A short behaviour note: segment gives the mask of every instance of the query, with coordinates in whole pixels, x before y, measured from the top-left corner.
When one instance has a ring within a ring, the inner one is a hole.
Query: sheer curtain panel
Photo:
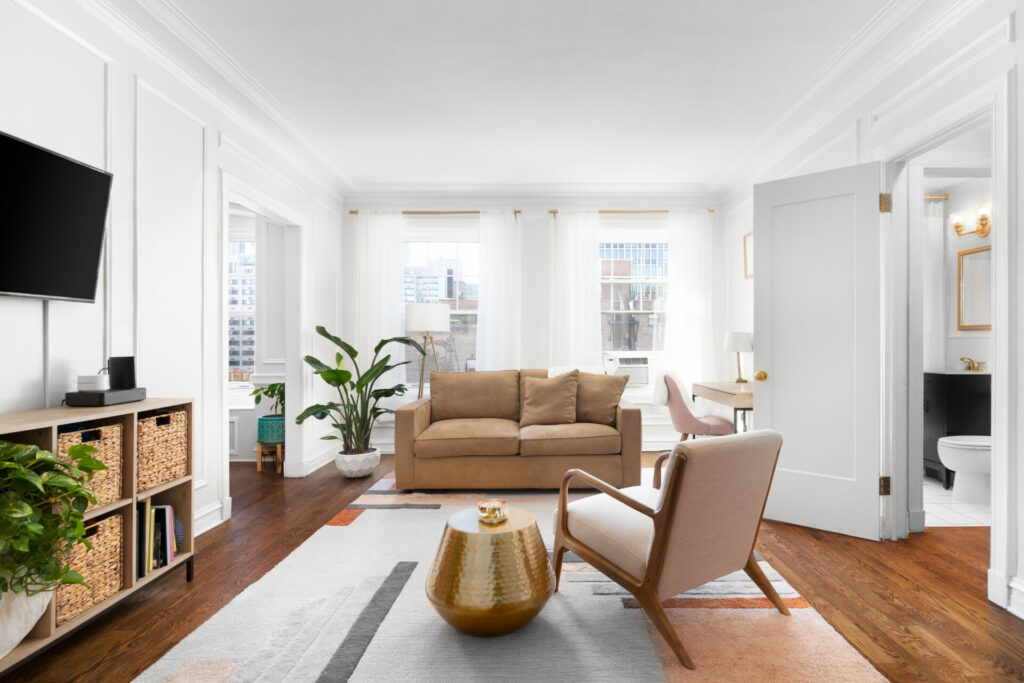
[[[551,294],[551,322],[550,331],[551,366],[598,367],[602,365],[600,265],[599,252],[600,217],[597,211],[561,211],[553,218],[555,239]]]
[[[717,358],[714,330],[712,287],[713,239],[711,215],[704,211],[681,212],[672,210],[669,214],[668,237],[668,288],[666,308],[665,366],[678,372],[687,383],[713,378]]]
[[[360,211],[353,219],[353,256],[348,261],[354,269],[355,291],[353,295],[354,320],[352,325],[353,339],[349,340],[359,353],[358,361],[361,369],[368,369],[376,344],[382,339],[404,335],[403,256],[403,235],[404,219],[400,211]],[[381,387],[405,382],[404,366],[386,374],[378,383]],[[389,349],[399,363],[405,356],[397,345]]]
[[[482,370],[519,369],[521,358],[522,283],[521,238],[518,218],[513,210],[483,211],[480,218],[480,277],[479,310],[477,322],[477,369]]]

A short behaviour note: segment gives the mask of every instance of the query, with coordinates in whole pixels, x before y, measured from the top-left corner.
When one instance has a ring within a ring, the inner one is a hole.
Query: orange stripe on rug
[[[732,597],[734,598],[671,598],[661,603],[664,608],[698,608],[745,609],[757,609],[776,608],[769,599],[761,597],[749,598]],[[801,597],[782,599],[786,607],[796,609],[809,608],[807,601]],[[624,608],[640,608],[639,603],[635,598],[621,598]]]
[[[362,509],[343,509],[326,524],[329,526],[348,526],[365,511]]]

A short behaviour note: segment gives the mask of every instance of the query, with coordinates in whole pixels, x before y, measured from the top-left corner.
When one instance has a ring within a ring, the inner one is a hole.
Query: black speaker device
[[[136,387],[134,356],[109,357],[107,370],[110,376],[110,389],[103,391],[78,391],[65,393],[65,405],[73,407],[94,407],[114,405],[144,400],[146,396],[146,389]]]

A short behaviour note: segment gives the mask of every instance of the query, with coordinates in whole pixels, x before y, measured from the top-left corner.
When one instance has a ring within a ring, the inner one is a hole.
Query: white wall
[[[241,96],[222,75],[199,63],[136,3],[52,0],[1,0],[0,5],[0,130],[110,171],[114,176],[103,270],[96,304],[39,301],[0,297],[0,318],[7,333],[0,340],[0,412],[57,405],[77,374],[96,373],[108,355],[136,355],[139,384],[152,396],[181,396],[195,399],[195,472],[197,531],[203,531],[230,515],[223,392],[226,363],[222,287],[226,224],[225,187],[229,177],[278,205],[304,233],[307,248],[298,277],[309,281],[310,307],[323,318],[338,320],[338,291],[334,285],[339,258],[340,199],[338,182],[251,101]],[[299,455],[313,459],[311,430],[301,430]],[[295,343],[300,350],[310,343],[304,337]]]
[[[949,199],[946,203],[946,220],[944,266],[945,273],[943,294],[946,308],[946,368],[959,368],[964,365],[959,359],[965,355],[979,361],[985,361],[990,367],[993,355],[993,333],[988,330],[957,330],[958,294],[958,252],[984,246],[991,246],[993,236],[980,237],[975,234],[957,236],[952,230],[949,218],[955,212],[969,212],[972,216],[978,205],[991,205],[991,180],[987,178],[966,180],[947,189]],[[973,226],[965,226],[965,230],[971,230]]]
[[[727,239],[734,239],[749,221],[753,183],[871,160],[903,159],[940,141],[941,130],[955,122],[967,126],[975,116],[986,117],[994,132],[993,186],[1007,188],[994,207],[997,286],[1004,288],[996,301],[996,321],[1005,321],[1003,330],[995,329],[993,360],[994,399],[1003,409],[994,415],[994,448],[1001,452],[994,464],[992,563],[989,573],[989,599],[1024,616],[1024,463],[1021,456],[1024,403],[1018,396],[1024,383],[1021,344],[1024,334],[1024,281],[1018,264],[1024,264],[1024,241],[1018,237],[1018,218],[1024,214],[1024,194],[1019,192],[1019,161],[1024,150],[1024,112],[1018,102],[1024,58],[1024,47],[1019,40],[1020,2],[1012,0],[977,0],[957,2],[891,3],[886,19],[872,24],[833,60],[799,103],[748,152],[741,168],[732,168],[722,177],[731,189],[727,207]],[[753,291],[742,286],[731,287],[728,305],[730,320],[748,320]]]

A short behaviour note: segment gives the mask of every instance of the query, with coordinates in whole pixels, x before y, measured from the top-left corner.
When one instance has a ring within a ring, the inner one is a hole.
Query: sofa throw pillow
[[[570,424],[575,422],[576,414],[578,370],[573,371],[548,379],[544,379],[528,377],[525,382],[525,395],[520,422],[521,426],[535,425]]]
[[[629,379],[629,375],[603,375],[580,372],[578,382],[577,393],[576,422],[591,423],[615,426],[616,410]]]

